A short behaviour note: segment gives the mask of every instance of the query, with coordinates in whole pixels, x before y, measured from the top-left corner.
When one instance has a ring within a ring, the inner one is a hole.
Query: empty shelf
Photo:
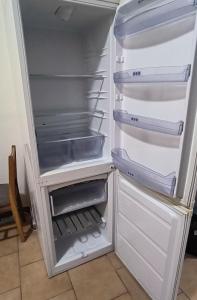
[[[187,82],[189,78],[191,69],[191,65],[187,65],[185,66],[179,66],[173,67],[175,66],[163,67],[155,67],[136,69],[132,69],[124,71],[114,73],[114,81],[116,84],[133,83],[147,83],[176,82]]]
[[[146,31],[182,20],[186,18],[195,14],[197,7],[197,0],[175,0],[168,3],[159,3],[159,1],[151,0],[153,1],[131,1],[120,7],[117,12],[114,29],[114,34],[118,40],[122,40],[125,38],[131,38],[140,33]]]
[[[80,124],[78,128],[81,128],[81,123],[85,123],[89,122],[92,118],[97,118],[102,120],[107,118],[105,115],[107,114],[103,111],[96,110],[94,111],[82,111],[70,112],[64,113],[66,112],[49,113],[35,114],[35,120],[36,128],[43,129],[46,127],[51,126],[55,127],[56,126],[64,126],[68,127],[71,124],[75,125]]]
[[[78,210],[78,211],[57,217],[53,219],[53,227],[54,235],[55,239],[59,239],[67,236],[67,237],[83,233],[81,232],[86,232],[96,228],[99,230],[94,232],[95,235],[100,235],[100,232],[99,227],[104,228],[106,224],[105,222],[98,211],[95,207],[91,207],[82,210]]]
[[[113,150],[112,149],[112,154],[114,165],[123,173],[130,177],[134,180],[142,185],[151,189],[167,196],[173,197],[176,184],[176,179],[175,172],[172,173],[166,176],[160,174],[138,163],[131,160],[130,159],[125,149],[117,148]]]
[[[30,74],[30,78],[35,79],[90,79],[101,80],[105,78],[106,78],[106,76],[98,74],[99,75],[90,74],[84,75],[66,74]]]
[[[103,178],[99,180],[97,180],[80,183],[73,185],[64,187],[51,192],[50,196],[52,215],[55,216],[63,214],[94,205],[105,202],[107,201],[107,197],[106,182]]]
[[[160,132],[161,133],[179,136],[182,135],[184,122],[180,121],[175,123],[163,120],[156,119],[144,117],[142,116],[130,114],[126,111],[120,110],[114,110],[113,114],[114,118],[115,121],[130,125],[136,127],[152,131]]]

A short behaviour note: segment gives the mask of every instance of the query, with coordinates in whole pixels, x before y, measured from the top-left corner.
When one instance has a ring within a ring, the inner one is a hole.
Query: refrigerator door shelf
[[[191,18],[195,15],[197,7],[197,2],[193,0],[176,0],[166,3],[160,3],[160,1],[150,1],[148,5],[146,2],[148,1],[139,1],[135,0],[124,5],[120,7],[117,13],[114,29],[114,33],[116,37],[122,46],[126,48],[132,46],[132,39],[141,34],[156,29],[161,28],[167,31],[163,33],[169,34],[169,40],[173,37],[179,36],[193,29],[195,22],[195,17]],[[171,30],[169,33],[169,26],[167,25],[171,25]],[[165,34],[163,36],[165,40]]]
[[[100,180],[96,180],[79,183],[68,186],[52,191],[49,195],[51,201],[51,205],[52,215],[57,216],[63,214],[94,205],[108,201],[107,200],[107,195],[106,180],[102,179],[98,179]]]
[[[146,130],[155,131],[160,133],[178,136],[182,135],[184,122],[180,121],[175,123],[163,120],[156,119],[144,117],[142,116],[130,114],[126,111],[122,110],[114,110],[113,114],[114,118],[115,121],[139,128],[145,129]]]
[[[175,172],[172,173],[166,176],[165,176],[154,171],[138,163],[131,160],[130,159],[125,149],[117,148],[113,150],[112,151],[112,155],[114,164],[119,170],[119,171],[133,179],[135,181],[152,190],[160,193],[172,198],[174,197],[174,193],[176,184],[176,179]]]
[[[167,82],[171,83],[171,82],[175,83],[182,82],[187,82],[190,76],[191,69],[191,65],[187,65],[185,66],[176,66],[156,67],[133,69],[128,70],[114,73],[114,81],[116,84],[133,83],[159,83],[163,82],[167,83]]]
[[[98,211],[95,207],[91,207],[89,208],[83,209],[81,210],[57,217],[53,219],[53,228],[55,240],[61,239],[67,236],[68,237],[74,236],[83,232],[89,232],[92,230],[94,233],[95,237],[101,235],[101,229],[106,227],[106,223],[103,219]],[[83,241],[86,242],[86,240]]]

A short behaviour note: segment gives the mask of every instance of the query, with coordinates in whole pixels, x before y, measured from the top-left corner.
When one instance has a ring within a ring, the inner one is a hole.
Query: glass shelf
[[[167,134],[178,136],[182,135],[184,122],[182,121],[176,122],[176,123],[163,120],[156,119],[144,117],[142,116],[130,114],[126,111],[120,110],[114,110],[113,114],[114,118],[115,121],[130,125],[135,127],[157,132]]]
[[[172,173],[166,176],[165,176],[150,169],[138,163],[131,160],[128,155],[125,149],[117,148],[113,150],[112,149],[112,154],[114,165],[124,174],[130,177],[135,181],[146,187],[150,188],[152,190],[160,193],[170,197],[173,197],[176,184],[176,179],[175,172]]]
[[[135,0],[127,3],[119,8],[116,17],[114,29],[114,33],[117,39],[123,44],[128,44],[130,40],[140,33],[146,32],[152,29],[165,26],[187,18],[195,14],[197,9],[197,0],[176,0],[166,3],[158,3],[160,2],[155,0],[147,1],[139,1]],[[192,26],[194,23],[191,19]]]
[[[86,79],[103,80],[105,77],[106,79],[106,76],[98,74],[99,75],[90,74],[84,75],[66,74],[30,74],[30,79]]]

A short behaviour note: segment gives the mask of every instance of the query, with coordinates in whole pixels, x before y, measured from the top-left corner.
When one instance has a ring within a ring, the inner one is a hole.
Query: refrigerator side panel
[[[32,163],[28,149],[28,147],[26,144],[25,149],[25,161],[27,177],[28,190],[31,203],[31,205],[33,212],[34,222],[35,222],[38,233],[38,235],[44,259],[48,274],[51,275],[51,260],[50,253],[52,248],[48,246],[48,241],[47,234],[48,230],[46,229],[48,228],[45,223],[48,218],[47,219],[45,215],[49,212],[43,206],[42,195],[40,186],[36,183],[36,180],[33,171],[32,167]]]
[[[25,47],[24,41],[23,34],[22,22],[20,13],[19,2],[18,0],[5,1],[3,0],[2,7],[3,5],[5,25],[7,36],[8,48],[11,67],[13,79],[13,86],[16,94],[17,100],[18,115],[20,121],[22,136],[23,134],[24,144],[28,144],[30,151],[31,158],[33,163],[33,169],[37,179],[39,176],[39,167],[38,162],[36,142],[33,117],[32,112],[30,89],[29,84],[28,73],[26,60]]]

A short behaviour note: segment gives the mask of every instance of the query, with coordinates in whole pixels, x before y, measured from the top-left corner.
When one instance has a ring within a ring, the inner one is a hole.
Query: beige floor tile
[[[66,292],[65,292],[55,297],[50,299],[51,300],[77,300],[75,296],[75,294],[73,290],[71,290]]]
[[[107,256],[110,261],[112,265],[115,269],[119,269],[119,268],[123,267],[123,265],[120,260],[116,255],[114,252],[110,252],[112,253],[107,254]]]
[[[115,300],[132,300],[133,298],[127,293],[123,295],[114,299]]]
[[[34,231],[29,237],[26,242],[22,243],[23,242],[19,242],[19,261],[21,266],[27,265],[28,264],[39,260],[42,259],[42,254],[40,246],[37,235],[38,234]]]
[[[15,288],[19,286],[20,282],[19,277],[19,271],[18,254],[16,253],[5,256],[0,257],[0,293],[3,293]]]
[[[189,300],[189,298],[185,295],[183,294],[185,293],[182,293],[177,296],[177,300]]]
[[[66,272],[49,279],[46,272],[45,266],[43,260],[24,266],[21,269],[21,278],[22,300],[42,300],[49,299],[53,297],[71,289],[72,287],[67,273]]]
[[[180,286],[183,291],[192,299],[190,300],[196,300],[197,298],[197,259],[193,258],[186,258],[184,262],[182,273]]]
[[[21,300],[21,295],[20,288],[15,288],[17,289],[12,290],[0,295],[0,300]]]
[[[122,269],[118,269],[117,272],[119,275],[121,279],[127,288],[129,292],[130,293],[133,300],[150,300],[150,298],[141,287],[133,277],[126,269],[127,268],[120,268]]]
[[[8,255],[14,253],[18,251],[18,246],[17,237],[13,238],[7,239],[6,240],[0,241],[0,257],[6,255]]]
[[[126,292],[126,290],[124,286],[118,277],[110,263],[106,257],[104,256],[80,266],[74,269],[69,271],[69,273],[76,295],[78,300],[107,300],[112,299]]]

